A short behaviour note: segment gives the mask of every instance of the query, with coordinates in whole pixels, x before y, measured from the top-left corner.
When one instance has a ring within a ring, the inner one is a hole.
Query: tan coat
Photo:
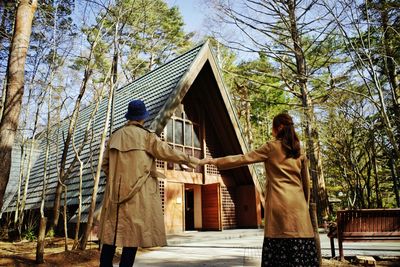
[[[128,122],[125,126],[115,132],[109,139],[102,164],[102,168],[107,177],[107,181],[100,221],[99,238],[103,244],[115,245],[122,247],[150,247],[166,245],[166,240],[164,222],[156,170],[155,158],[172,162],[185,164],[191,167],[195,167],[199,160],[184,153],[173,149],[165,142],[161,141],[155,134],[150,132],[135,122]]]
[[[303,153],[298,159],[288,158],[287,159],[282,147],[281,141],[278,140],[267,143],[261,147],[246,154],[242,155],[229,156],[216,159],[215,164],[221,169],[228,169],[258,162],[264,162],[267,180],[265,206],[265,237],[274,238],[309,238],[314,237],[308,206],[310,193],[307,159]]]

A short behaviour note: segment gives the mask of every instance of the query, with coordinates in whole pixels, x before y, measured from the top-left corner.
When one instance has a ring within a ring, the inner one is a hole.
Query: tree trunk
[[[25,177],[23,194],[19,213],[20,215],[19,219],[19,224],[22,224],[23,222],[23,218],[25,207],[28,190],[30,177],[30,171],[32,164],[32,160],[33,152],[35,145],[34,146],[35,140],[35,138],[34,137],[31,141],[30,149],[28,159],[27,168],[27,172]]]
[[[381,195],[380,191],[379,182],[378,168],[376,160],[376,154],[375,141],[373,137],[372,138],[372,162],[374,174],[375,180],[374,178],[375,188],[375,194],[376,198],[377,208],[382,208],[383,206],[382,198]]]
[[[38,125],[40,110],[44,101],[44,96],[40,101],[37,106],[34,123],[33,127],[32,138],[28,141],[30,141],[29,151],[26,152],[30,153],[28,155],[26,171],[23,194],[21,203],[20,204],[20,208],[19,215],[20,213],[19,222],[20,226],[23,222],[24,213],[27,196],[28,192],[32,163],[33,152],[36,146],[35,147],[36,137],[36,133]],[[24,164],[21,168],[25,169]]]
[[[17,8],[15,19],[15,24],[7,70],[7,82],[4,94],[6,94],[3,112],[0,124],[0,210],[2,209],[5,190],[8,183],[11,166],[11,153],[18,124],[24,89],[24,80],[25,64],[32,27],[32,21],[37,5],[37,0],[21,0]]]
[[[14,218],[14,223],[16,224],[18,222],[20,205],[20,200],[21,191],[22,179],[24,175],[25,158],[24,153],[24,148],[25,144],[23,142],[20,146],[21,151],[20,156],[21,160],[20,164],[20,168],[18,184],[17,189],[17,196],[15,209]]]
[[[64,203],[63,208],[64,230],[64,237],[65,247],[65,251],[68,251],[68,228],[67,211],[67,185],[63,184],[64,192]]]
[[[75,140],[73,135],[72,142],[72,144],[75,155],[79,163],[79,192],[78,197],[79,203],[78,201],[77,222],[75,232],[74,242],[72,247],[73,251],[79,247],[79,236],[81,221],[82,199],[82,185],[83,179],[82,181],[83,171],[83,163],[81,159],[80,158],[80,154],[83,146],[86,142],[90,131],[92,122],[97,112],[99,105],[100,102],[102,98],[104,89],[103,91],[102,89],[100,95],[96,100],[96,104],[90,116],[85,132],[84,140],[82,141],[81,148],[78,150],[75,145]]]
[[[76,224],[74,242],[72,248],[73,250],[77,248],[79,243],[79,233],[81,221],[82,200],[82,181],[83,167],[83,163],[80,159],[79,155],[76,156],[78,156],[79,166],[79,187],[78,202],[78,206],[77,223]],[[73,143],[74,150],[77,155],[77,151],[75,146]]]
[[[316,204],[314,203],[310,203],[309,210],[309,212],[313,228],[315,236],[314,238],[317,251],[317,256],[319,263],[320,266],[322,266],[322,260],[321,245],[320,238],[318,230],[318,224],[316,208]]]
[[[104,125],[103,131],[101,137],[99,151],[99,155],[96,172],[94,180],[94,184],[93,189],[89,211],[88,220],[86,226],[85,232],[80,245],[80,249],[85,250],[91,231],[92,226],[93,222],[93,217],[96,205],[98,187],[101,173],[101,166],[105,147],[105,142],[108,130],[109,122],[110,118],[112,101],[114,88],[111,86],[108,102],[107,112]]]
[[[390,40],[393,38],[392,33],[393,29],[389,28],[389,17],[388,13],[386,0],[381,0],[381,25],[382,27],[385,57],[384,56],[385,64],[385,71],[392,89],[392,97],[394,102],[395,112],[397,116],[397,120],[399,120],[400,114],[400,109],[398,101],[399,101],[399,84],[397,79],[396,70],[395,54],[390,44]]]
[[[305,134],[307,146],[307,153],[310,163],[310,172],[313,189],[313,200],[317,205],[318,217],[319,221],[328,214],[328,204],[320,157],[319,140],[318,131],[315,127],[314,119],[313,104],[308,94],[307,85],[308,78],[307,77],[306,61],[305,56],[301,47],[301,40],[298,31],[297,24],[297,20],[295,12],[296,8],[295,4],[293,0],[286,1],[287,2],[290,25],[291,38],[293,43],[293,49],[295,54],[296,64],[297,84],[300,88],[302,105],[304,110],[304,114]]]
[[[243,86],[243,93],[244,111],[245,127],[244,132],[247,139],[247,142],[249,146],[250,151],[251,150],[253,146],[253,139],[251,123],[251,104],[249,98],[249,88],[248,90],[247,86]]]
[[[393,189],[395,196],[395,198],[397,206],[398,207],[400,208],[400,196],[399,191],[398,176],[397,178],[395,167],[393,158],[391,157],[389,160],[390,170],[391,168],[391,174],[393,182]]]
[[[389,25],[389,17],[387,4],[386,0],[380,0],[381,8],[381,23],[383,35],[384,55],[385,75],[387,76],[391,89],[392,105],[394,116],[394,126],[398,134],[400,131],[400,102],[399,104],[400,96],[400,85],[397,78],[396,63],[395,59],[396,57],[393,48],[390,43],[393,38],[392,32],[395,31]],[[397,153],[397,159],[394,164],[394,165],[398,172],[400,172],[399,167],[399,153]],[[397,138],[397,147],[400,148],[400,138]]]
[[[3,84],[2,88],[3,88],[1,99],[0,106],[0,121],[3,116],[3,112],[5,103],[6,95],[6,89],[5,91],[6,85],[6,80],[3,80]]]
[[[81,90],[76,101],[73,113],[71,117],[69,126],[67,136],[65,140],[61,159],[59,175],[59,179],[57,185],[54,202],[53,209],[53,220],[51,228],[56,228],[58,224],[60,209],[61,196],[63,189],[63,184],[66,178],[65,172],[65,168],[67,157],[68,150],[73,133],[75,129],[77,119],[79,114],[80,104],[85,90]]]
[[[371,161],[371,157],[370,155],[369,148],[365,149],[367,150],[366,152],[368,156],[368,160],[369,160],[366,164],[367,166],[365,184],[364,182],[364,186],[366,189],[367,194],[366,199],[367,203],[367,207],[369,210],[372,206],[372,200],[371,198],[372,194],[372,190],[371,181],[372,171],[373,165]]]
[[[44,252],[45,240],[44,242],[45,237],[47,222],[47,217],[45,217],[44,209],[46,193],[47,185],[47,175],[48,163],[50,147],[50,131],[51,123],[50,125],[51,118],[50,109],[51,111],[51,106],[52,88],[49,84],[49,91],[47,105],[48,109],[47,114],[46,140],[45,159],[43,168],[44,168],[42,189],[41,198],[40,213],[41,217],[37,244],[36,257],[36,263],[40,264],[44,262]],[[54,60],[54,55],[53,58]]]
[[[88,219],[83,237],[80,244],[80,249],[85,250],[91,231],[96,204],[98,187],[101,173],[101,166],[105,147],[105,143],[107,135],[109,124],[110,118],[112,114],[112,110],[114,98],[114,92],[118,77],[117,74],[118,57],[119,53],[118,41],[119,25],[118,20],[115,26],[114,45],[114,54],[112,66],[109,72],[112,72],[110,80],[110,90],[105,121],[103,131],[101,137],[99,149],[99,155],[96,172],[94,179],[94,183],[90,206],[89,211]]]
[[[70,172],[74,166],[77,161],[76,156],[71,163],[67,171],[66,170],[66,163],[68,150],[76,125],[80,110],[80,105],[85,92],[87,88],[88,82],[93,72],[92,65],[91,65],[94,55],[94,51],[98,43],[100,36],[101,30],[99,30],[91,46],[87,64],[85,67],[84,77],[82,83],[79,94],[76,101],[72,116],[71,115],[67,136],[65,140],[60,164],[59,173],[59,180],[57,185],[53,207],[53,220],[50,227],[51,229],[55,229],[58,225],[60,208],[61,196],[63,189],[63,182],[67,179]],[[99,26],[100,29],[103,28],[104,19]]]
[[[37,243],[36,252],[36,263],[39,264],[43,263],[44,261],[44,255],[45,237],[46,229],[47,219],[46,217],[42,217],[40,220],[39,231]]]
[[[117,39],[116,41],[116,37],[115,35],[114,42],[114,52],[112,66],[112,75],[111,77],[112,81],[112,86],[116,87],[117,86],[118,76],[118,68],[119,48],[119,43]],[[111,107],[111,112],[110,129],[110,133],[114,132],[113,131],[114,125],[114,117],[115,103],[114,98],[115,90],[113,90],[112,102]]]

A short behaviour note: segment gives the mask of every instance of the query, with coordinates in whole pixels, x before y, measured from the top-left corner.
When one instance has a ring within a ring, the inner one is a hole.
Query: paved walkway
[[[169,267],[187,266],[194,267],[206,266],[213,267],[260,266],[261,252],[263,237],[263,230],[259,229],[237,229],[233,230],[198,232],[187,232],[180,234],[168,236],[168,246],[160,248],[142,249],[138,252],[134,267],[140,267],[149,266],[156,267],[160,266]],[[400,257],[400,242],[381,243],[377,242],[370,243],[366,242],[358,242],[356,243],[344,243],[345,256],[365,255],[387,257]],[[322,256],[330,258],[330,243],[325,233],[320,233]]]

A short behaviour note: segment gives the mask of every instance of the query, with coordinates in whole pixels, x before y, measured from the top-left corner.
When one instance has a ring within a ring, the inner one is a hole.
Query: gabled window
[[[183,105],[181,105],[176,111],[167,124],[164,130],[164,135],[167,142],[176,149],[184,152],[189,155],[198,158],[202,158],[201,140],[200,133],[200,126],[198,122],[194,122],[189,119],[183,109]],[[167,169],[172,170],[176,170],[183,171],[179,164],[167,163]],[[192,171],[201,173],[201,167],[198,167]]]

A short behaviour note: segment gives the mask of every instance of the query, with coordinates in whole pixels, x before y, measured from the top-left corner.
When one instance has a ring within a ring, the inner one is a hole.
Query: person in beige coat
[[[133,266],[137,247],[153,247],[166,245],[166,239],[164,221],[157,177],[155,159],[163,160],[186,165],[194,168],[199,163],[199,159],[189,156],[183,152],[173,149],[165,142],[160,140],[157,135],[143,127],[144,121],[149,115],[142,100],[132,100],[128,106],[128,111],[125,116],[128,121],[124,126],[113,133],[109,139],[102,164],[102,168],[106,176],[106,186],[100,218],[99,238],[102,245],[100,260],[100,266],[111,266],[116,247],[123,247],[120,266]]]
[[[306,156],[301,152],[299,140],[295,132],[292,118],[287,114],[282,113],[276,116],[273,120],[272,134],[276,139],[268,142],[259,148],[243,155],[236,155],[212,159],[203,159],[201,164],[212,164],[223,170],[259,162],[264,162],[267,178],[264,219],[265,225],[261,266],[319,266],[313,230],[308,208],[310,197],[309,176]]]

